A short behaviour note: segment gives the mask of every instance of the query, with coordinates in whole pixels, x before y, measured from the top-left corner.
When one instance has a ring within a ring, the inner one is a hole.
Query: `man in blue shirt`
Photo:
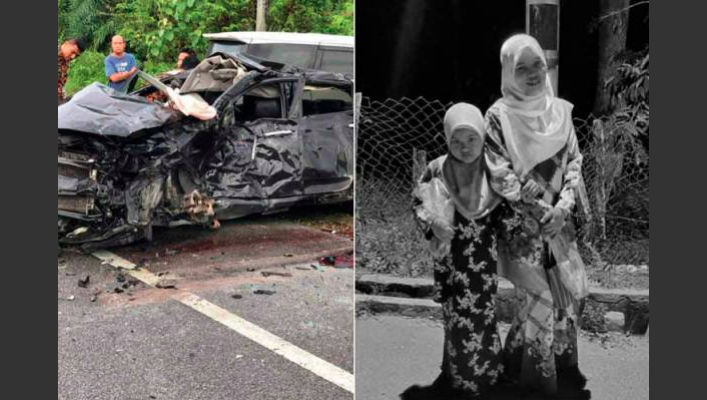
[[[130,81],[137,70],[137,63],[133,55],[125,52],[125,41],[121,36],[117,35],[112,38],[111,45],[113,53],[108,55],[105,60],[105,72],[109,82],[109,87],[121,92],[127,92]]]

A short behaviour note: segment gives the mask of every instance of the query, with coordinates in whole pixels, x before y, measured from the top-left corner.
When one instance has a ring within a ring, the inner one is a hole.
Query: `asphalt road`
[[[217,233],[189,233],[190,228],[163,233],[156,242],[114,250],[117,254],[171,280],[177,289],[158,289],[122,278],[117,270],[92,256],[63,252],[58,259],[58,398],[68,400],[97,399],[177,399],[181,400],[258,399],[353,399],[351,393],[171,298],[176,291],[189,291],[297,346],[309,353],[351,373],[353,369],[353,270],[326,267],[314,269],[316,255],[339,252],[352,246],[350,240],[315,230],[277,221],[257,220],[253,222],[227,225]],[[90,274],[87,287],[79,287],[78,280]],[[292,276],[262,276],[264,271],[288,274]],[[254,294],[257,288],[274,294]]]
[[[356,322],[356,400],[397,399],[399,394],[413,384],[428,385],[438,376],[442,356],[441,349],[443,334],[441,323],[427,319],[416,319],[394,316],[364,316],[358,318]],[[583,333],[579,341],[580,367],[589,380],[587,388],[592,392],[592,400],[647,400],[649,396],[649,338],[612,334],[596,338]],[[501,333],[504,339],[509,326],[502,326]]]

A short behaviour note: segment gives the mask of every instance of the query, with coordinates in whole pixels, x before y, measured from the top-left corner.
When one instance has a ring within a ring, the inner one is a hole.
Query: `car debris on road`
[[[353,255],[338,255],[336,256],[331,256],[319,257],[318,261],[320,265],[333,267],[339,269],[352,269],[354,265],[354,260]]]
[[[264,271],[263,271],[261,271],[261,275],[265,277],[273,276],[286,277],[292,277],[292,274],[287,272]]]
[[[79,278],[77,283],[79,287],[83,288],[87,288],[88,285],[90,280],[90,276],[89,274],[85,274],[81,277]]]

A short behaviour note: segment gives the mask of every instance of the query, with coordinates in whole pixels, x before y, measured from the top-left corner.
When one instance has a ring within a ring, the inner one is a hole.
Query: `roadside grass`
[[[433,277],[433,261],[426,249],[427,244],[420,230],[410,215],[401,215],[393,219],[356,221],[356,274],[388,274],[400,277]],[[625,288],[638,289],[649,289],[648,250],[648,239],[628,241],[624,243],[612,243],[610,248],[601,248],[603,263],[592,264],[592,260],[587,256],[583,257],[586,265],[586,269],[591,286],[613,289]],[[642,252],[646,254],[640,258],[641,263],[612,262],[612,256],[619,261],[623,258],[620,253],[628,250],[635,252]]]

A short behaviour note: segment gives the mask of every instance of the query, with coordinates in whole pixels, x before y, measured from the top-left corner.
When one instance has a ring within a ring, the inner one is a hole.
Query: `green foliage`
[[[66,29],[67,23],[68,4],[68,0],[58,0],[58,43],[61,44],[65,38],[65,34],[64,33]]]
[[[646,48],[645,53],[640,53],[631,57],[627,57],[627,61],[623,63],[618,67],[616,75],[610,79],[607,85],[610,95],[611,107],[616,110],[616,118],[618,123],[624,125],[632,136],[648,135],[649,125],[649,54]]]
[[[97,57],[82,55],[72,67],[66,89],[74,91],[99,78],[103,79],[103,57],[110,52],[110,36],[120,34],[126,39],[128,51],[134,54],[144,71],[154,74],[174,68],[179,49],[186,47],[192,48],[202,57],[206,55],[208,42],[202,35],[206,33],[232,31],[251,31],[255,29],[257,0],[214,0],[210,1],[184,0],[58,0],[58,35],[59,43],[68,38],[81,37],[89,41],[91,50],[103,53],[99,64]],[[269,0],[268,31],[310,32],[353,35],[354,0]]]
[[[354,4],[352,0],[270,0],[268,23],[268,30],[275,31],[298,32],[312,32],[332,34],[353,35],[353,22]]]
[[[155,76],[160,74],[166,71],[172,70],[176,68],[176,62],[174,63],[165,62],[159,61],[149,60],[144,63],[139,65],[140,69],[145,72],[151,75]]]
[[[219,0],[210,2],[190,0],[121,0],[116,7],[116,13],[121,21],[121,32],[129,43],[132,49],[141,59],[166,61],[175,59],[180,48],[189,47],[203,54],[208,44],[202,33],[232,31],[250,31],[255,29],[256,0]],[[269,6],[268,31],[312,32],[352,35],[354,5],[352,0],[271,0]]]
[[[649,55],[647,49],[641,53],[620,56],[623,60],[615,74],[607,83],[612,112],[585,125],[580,134],[585,140],[582,151],[585,160],[582,167],[593,216],[591,220],[585,221],[582,234],[584,246],[597,266],[603,261],[610,262],[647,263],[649,258],[648,246],[649,230]]]
[[[119,29],[119,22],[113,16],[113,9],[118,0],[59,0],[58,9],[59,34],[60,38],[69,38],[80,37],[85,39],[92,50],[100,51],[106,47],[110,37]]]
[[[93,51],[85,51],[82,55],[73,61],[70,68],[66,87],[65,88],[67,96],[71,96],[86,86],[94,82],[106,83],[104,63],[105,56],[101,53]]]
[[[202,54],[206,51],[207,41],[202,35],[209,32],[253,30],[255,13],[253,1],[245,0],[222,0],[209,2],[190,0],[124,0],[116,7],[122,23],[121,32],[130,44],[132,49],[141,59],[174,63],[180,48],[189,47]]]

